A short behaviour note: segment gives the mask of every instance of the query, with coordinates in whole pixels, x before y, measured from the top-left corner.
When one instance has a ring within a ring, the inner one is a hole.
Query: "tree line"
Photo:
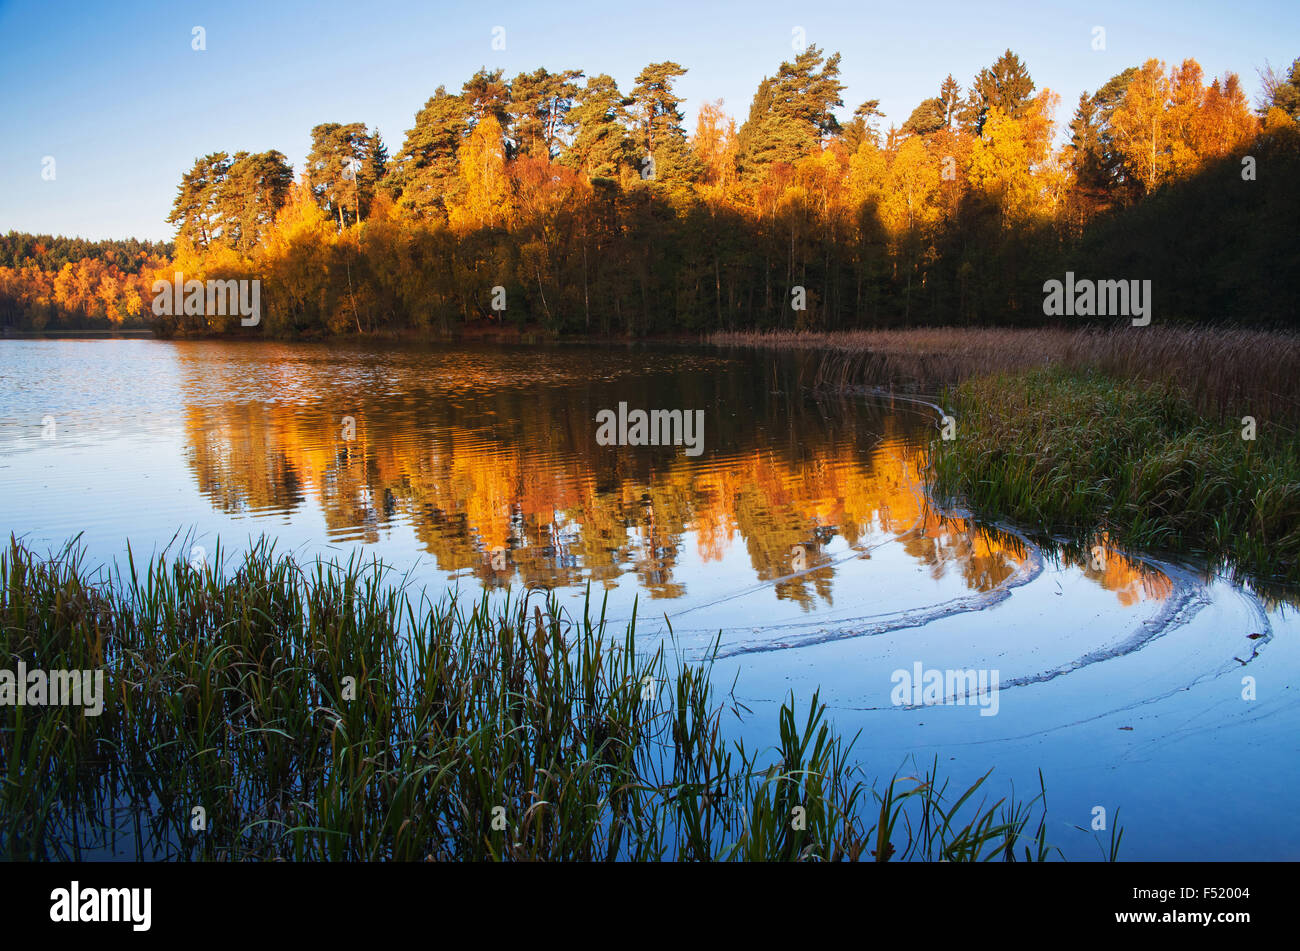
[[[396,154],[363,122],[316,125],[306,166],[298,175],[280,151],[203,155],[182,178],[169,220],[176,228],[175,246],[162,262],[140,260],[141,283],[157,277],[261,279],[264,318],[258,334],[450,332],[470,323],[533,325],[546,331],[637,335],[743,329],[836,329],[903,324],[986,324],[1042,321],[1042,282],[1068,269],[1101,277],[1153,279],[1161,319],[1293,321],[1294,297],[1283,275],[1300,274],[1292,235],[1300,167],[1300,58],[1285,72],[1265,71],[1261,97],[1252,109],[1237,74],[1208,79],[1193,59],[1171,67],[1154,59],[1124,70],[1078,101],[1058,148],[1055,92],[1037,88],[1025,63],[1009,49],[964,88],[950,75],[901,123],[884,129],[878,99],[860,103],[845,121],[839,56],[810,46],[761,82],[740,127],[718,101],[702,104],[690,136],[676,83],[687,70],[674,62],[650,63],[625,93],[610,76],[538,69],[507,80],[501,70],[480,69],[455,94],[440,86],[419,112]],[[60,307],[57,284],[20,267],[0,258],[0,319],[22,324],[41,308]],[[121,320],[153,320],[163,333],[238,330],[238,321],[220,317],[154,318],[145,294],[137,309],[117,307]]]

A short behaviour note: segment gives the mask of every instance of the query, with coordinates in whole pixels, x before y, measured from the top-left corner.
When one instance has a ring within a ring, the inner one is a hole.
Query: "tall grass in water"
[[[1286,426],[1293,435],[1300,420],[1300,396],[1295,387],[1300,375],[1300,335],[1265,331],[1189,327],[1121,327],[1116,329],[992,328],[930,328],[854,331],[839,333],[715,333],[709,340],[718,345],[814,351],[822,354],[814,382],[836,390],[862,386],[916,386],[934,388],[960,383],[973,377],[1017,372],[1052,366],[1083,372],[1096,371],[1118,379],[1164,384],[1177,389],[1200,412],[1217,420],[1248,414],[1275,426]]]
[[[966,381],[948,394],[956,424],[955,439],[932,441],[933,481],[940,496],[960,496],[981,514],[1006,516],[1053,533],[1101,534],[1122,547],[1190,554],[1239,568],[1262,579],[1292,583],[1300,581],[1300,453],[1293,437],[1260,428],[1255,440],[1243,439],[1240,422],[1216,422],[1200,413],[1180,389],[1167,384],[1120,382],[1097,373],[1075,373],[1054,369]]]
[[[635,650],[633,624],[612,637],[602,613],[570,617],[552,599],[522,598],[494,612],[485,601],[416,598],[376,563],[298,563],[261,543],[226,573],[222,554],[200,572],[163,556],[91,574],[78,546],[41,559],[13,540],[0,557],[0,668],[105,669],[107,699],[99,718],[70,706],[0,706],[0,850],[14,858],[79,858],[109,850],[148,858],[714,860],[1045,859],[1045,798],[988,804],[983,781],[953,798],[933,770],[870,787],[815,696],[804,713],[791,701],[781,707],[774,748],[752,752],[723,738],[723,704],[715,702],[708,664],[671,666],[662,649],[648,655]]]

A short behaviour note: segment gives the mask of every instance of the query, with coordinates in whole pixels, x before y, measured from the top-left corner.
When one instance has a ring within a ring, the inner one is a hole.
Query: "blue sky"
[[[863,99],[880,98],[888,122],[898,123],[950,73],[964,86],[1009,46],[1026,62],[1037,85],[1061,93],[1058,121],[1067,121],[1081,92],[1152,56],[1172,63],[1194,56],[1210,76],[1236,70],[1253,100],[1258,91],[1257,67],[1288,65],[1300,52],[1300,2],[1228,2],[977,3],[946,0],[722,3],[703,0],[430,3],[256,2],[80,2],[0,0],[0,83],[4,118],[0,146],[0,230],[107,237],[171,238],[165,219],[181,175],[201,153],[278,148],[300,169],[316,123],[361,121],[378,128],[395,154],[417,111],[440,83],[455,91],[479,66],[502,67],[508,77],[539,66],[611,73],[626,92],[645,63],[671,58],[690,70],[677,87],[685,98],[689,129],[700,102],[723,97],[727,111],[742,121],[757,83],[793,55],[792,30],[802,27],[809,42],[841,54],[846,118]],[[1106,28],[1106,51],[1092,50],[1093,27]],[[192,27],[206,30],[206,51],[192,50]],[[506,50],[492,50],[493,27],[505,27]],[[55,157],[55,180],[41,178],[44,157]]]

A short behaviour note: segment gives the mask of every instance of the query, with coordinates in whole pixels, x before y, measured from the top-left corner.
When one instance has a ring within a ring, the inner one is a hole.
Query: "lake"
[[[1099,805],[1125,826],[1122,857],[1130,859],[1300,858],[1300,834],[1291,809],[1300,772],[1296,609],[1186,564],[1111,550],[1078,553],[1033,543],[1012,526],[989,526],[934,505],[925,494],[926,447],[935,430],[933,410],[904,396],[816,397],[809,390],[813,364],[808,356],[674,346],[425,346],[62,339],[0,342],[0,526],[44,552],[77,535],[98,562],[166,549],[185,558],[238,551],[264,533],[298,556],[374,555],[435,595],[447,589],[498,599],[525,587],[548,589],[578,610],[588,589],[618,623],[637,613],[639,646],[668,648],[693,661],[717,649],[716,680],[738,712],[727,723],[750,747],[774,742],[776,708],[790,692],[805,708],[815,689],[874,776],[919,770],[935,760],[954,783],[969,783],[993,767],[992,791],[1034,795],[1043,769],[1051,840],[1071,858],[1099,858],[1110,833],[1086,831]],[[699,445],[602,445],[596,414],[629,408],[703,413]],[[995,690],[965,703],[935,703],[910,685],[937,673],[969,670],[996,677]]]

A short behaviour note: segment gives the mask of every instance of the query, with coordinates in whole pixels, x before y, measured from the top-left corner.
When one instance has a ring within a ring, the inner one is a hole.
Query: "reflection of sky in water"
[[[790,602],[805,612],[832,607],[845,579],[898,589],[877,560],[866,565],[844,557],[896,542],[935,583],[958,578],[975,591],[1003,582],[1020,558],[1017,542],[925,514],[919,485],[924,420],[908,408],[895,413],[879,403],[816,403],[800,396],[798,386],[722,356],[667,350],[382,350],[131,341],[9,343],[1,365],[13,392],[0,419],[6,526],[51,545],[82,530],[94,554],[110,557],[128,538],[138,547],[169,540],[177,530],[196,529],[197,543],[237,545],[262,531],[303,552],[344,551],[360,545],[403,570],[418,560],[417,577],[430,583],[582,589],[590,580],[626,612],[632,598],[705,604],[758,584],[771,590],[756,606],[756,620]],[[594,413],[623,401],[633,407],[705,409],[705,454],[693,460],[677,449],[596,446]],[[1097,581],[1131,603],[1153,590],[1132,566],[1116,559]],[[41,440],[40,420],[48,415],[56,420],[56,439]]]
[[[1088,824],[1093,805],[1122,806],[1128,858],[1298,858],[1300,833],[1292,819],[1300,774],[1295,748],[1300,702],[1291,688],[1300,669],[1295,611],[1174,566],[1158,568],[1109,550],[1103,560],[1046,553],[1012,535],[927,511],[920,490],[927,419],[905,402],[813,400],[801,385],[809,370],[793,361],[666,348],[418,348],[100,340],[0,343],[0,526],[43,550],[79,533],[95,561],[157,550],[188,531],[211,553],[216,539],[235,549],[262,532],[302,555],[374,554],[435,593],[452,584],[469,593],[543,585],[576,609],[588,582],[613,619],[626,619],[637,599],[642,645],[655,646],[673,626],[673,649],[698,658],[717,640],[719,684],[755,713],[729,726],[754,746],[769,745],[776,704],[792,690],[802,705],[819,688],[840,731],[862,731],[856,750],[877,774],[938,755],[955,782],[971,782],[990,768],[1032,796],[1042,766],[1049,793],[1050,836],[1073,858],[1097,858],[1091,839],[1071,827]],[[594,415],[622,401],[634,408],[704,409],[705,452],[693,460],[677,449],[596,446]],[[891,672],[918,662],[930,668],[997,669],[1001,678],[999,714],[981,719],[973,707],[898,708],[890,705]],[[1257,678],[1258,700],[1241,700],[1243,675]],[[41,439],[45,416],[55,418],[56,439]],[[344,416],[356,419],[355,439],[343,439]],[[504,549],[505,570],[493,568],[492,550]]]

